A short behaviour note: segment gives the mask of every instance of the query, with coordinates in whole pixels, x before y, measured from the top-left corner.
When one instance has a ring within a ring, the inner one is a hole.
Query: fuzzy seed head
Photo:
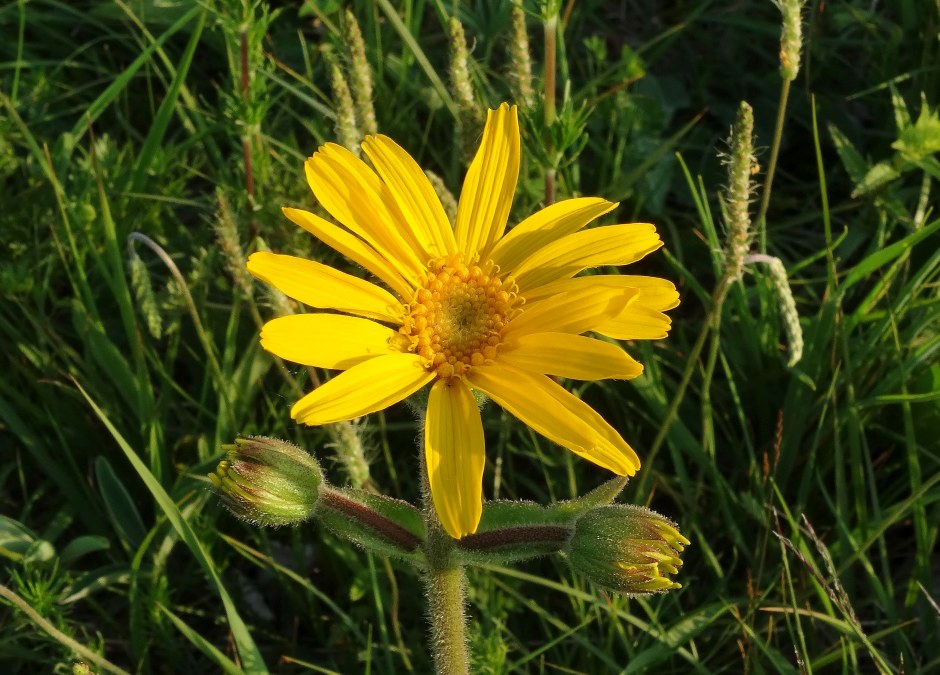
[[[802,11],[804,0],[774,0],[782,15],[782,23],[780,47],[780,72],[783,79],[789,81],[794,81],[799,71],[802,42]]]
[[[752,242],[751,222],[749,209],[753,188],[752,180],[757,166],[753,148],[753,110],[749,104],[742,102],[728,142],[729,146],[729,153],[726,158],[728,169],[728,185],[722,197],[725,209],[726,238],[724,254],[727,275],[731,280],[739,277],[743,268],[743,262]]]
[[[377,124],[373,102],[373,86],[370,66],[366,56],[365,44],[360,27],[352,11],[347,10],[345,14],[346,33],[345,38],[350,60],[350,73],[356,114],[362,128],[366,134],[377,134]]]

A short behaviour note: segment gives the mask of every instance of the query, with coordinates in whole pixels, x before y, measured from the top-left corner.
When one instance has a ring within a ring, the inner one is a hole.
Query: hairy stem
[[[428,605],[428,610],[431,627],[431,644],[436,673],[440,675],[464,675],[469,673],[468,653],[465,635],[466,618],[465,607],[466,600],[464,568],[458,565],[444,565],[439,567],[432,564],[424,576]]]

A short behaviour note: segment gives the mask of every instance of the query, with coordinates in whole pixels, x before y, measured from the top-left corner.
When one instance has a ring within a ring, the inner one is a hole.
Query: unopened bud
[[[615,592],[633,595],[640,595],[680,588],[680,584],[672,580],[682,565],[680,554],[690,542],[678,530],[675,524],[663,517],[643,507],[628,505],[610,505],[591,510],[578,520],[567,550],[571,567],[598,585]]]
[[[229,456],[220,462],[214,474],[209,474],[209,478],[218,490],[226,506],[237,516],[247,521],[262,525],[275,526],[299,524],[311,516],[318,498],[318,489],[323,480],[321,469],[313,457],[301,449],[285,441],[264,437],[238,437],[234,445],[222,446]]]

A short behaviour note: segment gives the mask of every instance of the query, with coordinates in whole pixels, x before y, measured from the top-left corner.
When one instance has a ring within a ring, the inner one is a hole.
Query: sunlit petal
[[[395,264],[403,276],[412,282],[418,279],[428,257],[411,227],[398,209],[387,186],[365,163],[343,147],[329,143],[321,147],[305,164],[308,182],[314,194],[326,210],[344,225],[374,248],[391,263]]]
[[[399,303],[391,294],[375,285],[316,262],[291,256],[257,251],[248,258],[247,267],[252,275],[270,284],[288,296],[312,307],[336,310],[379,320],[400,323],[402,319],[402,309]]]
[[[593,329],[598,333],[620,340],[653,340],[666,338],[671,327],[671,319],[664,313],[641,306],[636,305],[625,308],[621,313]]]
[[[652,225],[639,223],[598,227],[568,235],[547,245],[527,258],[513,271],[513,275],[522,292],[559,280],[571,277],[585,269],[603,265],[625,265],[636,261],[663,245]]]
[[[406,297],[410,294],[411,288],[394,266],[368,244],[349,232],[305,210],[289,208],[283,208],[282,211],[290,220],[315,236],[326,244],[362,266],[387,284],[401,296]]]
[[[543,299],[525,307],[522,313],[510,322],[504,333],[507,340],[516,339],[523,334],[552,332],[577,334],[592,330],[598,326],[605,324],[623,311],[637,294],[637,290],[604,286],[583,288],[578,290],[562,293]]]
[[[483,258],[504,233],[518,177],[520,160],[520,140],[516,106],[509,106],[504,103],[496,110],[489,110],[480,146],[467,172],[459,200],[455,226],[458,249],[469,256],[479,252]]]
[[[431,493],[436,511],[445,530],[455,539],[475,532],[482,513],[482,483],[485,457],[483,428],[479,410],[472,393],[461,380],[454,378],[448,381],[440,380],[433,385],[428,402],[425,432],[425,454]]]
[[[261,343],[263,348],[286,360],[304,365],[344,370],[371,358],[392,352],[391,342],[397,335],[396,331],[368,319],[344,315],[318,313],[290,315],[271,320],[264,325],[261,332]]]
[[[679,303],[679,295],[674,284],[666,279],[654,277],[630,275],[613,275],[596,274],[557,281],[527,291],[525,298],[530,302],[559,293],[578,290],[594,285],[623,288],[637,289],[639,292],[635,304],[659,311],[664,311],[675,308]]]
[[[355,418],[384,409],[402,400],[432,380],[434,375],[422,367],[422,360],[418,355],[407,353],[394,353],[375,357],[354,366],[321,385],[294,404],[291,410],[291,417],[301,423],[312,425],[321,425]]]
[[[666,337],[671,327],[671,319],[663,312],[679,305],[679,295],[673,283],[667,280],[655,277],[623,275],[589,275],[550,283],[527,292],[526,297],[532,307],[537,307],[544,302],[551,302],[551,298],[557,294],[576,291],[591,287],[623,288],[636,293],[636,297],[616,316],[595,326],[591,330],[618,339],[660,339]]]
[[[414,230],[425,250],[435,257],[456,253],[457,247],[453,230],[432,184],[411,156],[391,139],[382,135],[368,137],[363,143],[362,149],[372,162],[376,170],[388,187],[400,211]]]
[[[602,199],[585,197],[560,201],[545,208],[528,217],[510,230],[495,246],[490,257],[503,271],[511,273],[526,258],[546,245],[562,237],[576,232],[598,217],[614,209],[618,205]]]
[[[538,333],[522,336],[512,343],[510,347],[501,351],[499,357],[500,361],[531,372],[581,380],[622,379],[631,379],[640,375],[644,367],[629,356],[617,345],[584,336],[561,333]]]
[[[641,464],[637,455],[612,427],[608,424],[589,406],[546,377],[506,366],[475,368],[467,377],[471,386],[479,390],[540,434],[579,455],[619,475],[633,475]]]

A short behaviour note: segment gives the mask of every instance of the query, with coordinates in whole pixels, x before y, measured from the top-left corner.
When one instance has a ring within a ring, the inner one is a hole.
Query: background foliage
[[[753,105],[759,146],[770,146],[779,108],[779,10],[763,0],[581,1],[562,5],[558,50],[559,120],[544,125],[541,6],[526,2],[536,95],[523,107],[525,160],[512,221],[539,208],[550,147],[558,150],[557,196],[596,195],[622,201],[615,220],[655,222],[667,248],[630,271],[673,278],[683,295],[669,340],[631,347],[648,369],[635,383],[569,384],[630,439],[648,467],[623,496],[675,518],[694,545],[686,550],[682,590],[645,600],[627,600],[592,589],[559,559],[472,573],[472,642],[478,672],[931,672],[940,667],[937,534],[940,517],[940,399],[937,184],[940,175],[939,6],[928,0],[810,0],[805,9],[803,65],[791,91],[765,235],[755,245],[785,261],[805,340],[802,361],[789,368],[780,312],[767,271],[756,265],[730,291],[717,337],[707,342],[656,458],[647,452],[676,393],[722,265],[719,193],[726,180],[719,156],[740,100]],[[342,465],[328,461],[344,440],[335,431],[296,427],[287,407],[309,383],[306,371],[280,369],[257,345],[258,322],[274,314],[277,301],[239,275],[239,257],[264,246],[348,266],[281,216],[281,205],[312,207],[301,161],[350,122],[330,68],[352,75],[344,5],[330,0],[282,3],[17,0],[0,6],[0,341],[0,581],[55,628],[129,671],[159,673],[237,671],[402,673],[428,671],[420,582],[407,567],[364,554],[314,527],[266,531],[242,525],[221,508],[204,478],[236,433],[261,433],[292,439],[324,459],[335,483],[347,480]],[[510,4],[499,1],[351,2],[373,78],[376,122],[456,193],[486,107],[518,98],[520,82],[512,76]],[[605,479],[603,472],[572,458],[489,405],[487,496],[552,501],[584,493]],[[405,500],[417,498],[415,420],[403,406],[351,430],[371,459],[371,484]],[[67,672],[79,656],[8,601],[0,607],[0,669],[13,673]],[[472,105],[448,77],[454,16],[466,31]]]

